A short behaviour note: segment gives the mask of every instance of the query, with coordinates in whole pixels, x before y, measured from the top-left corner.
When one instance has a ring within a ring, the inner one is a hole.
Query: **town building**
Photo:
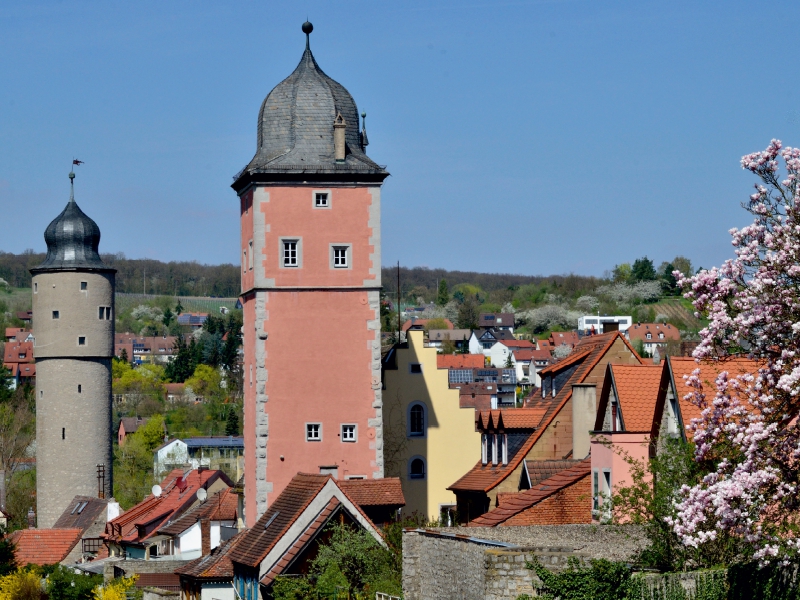
[[[51,527],[68,503],[77,495],[110,497],[113,488],[112,465],[111,360],[113,356],[115,271],[104,264],[98,253],[100,231],[96,223],[83,213],[74,200],[74,173],[70,172],[71,193],[67,207],[46,228],[47,255],[43,263],[32,270],[36,372],[37,510],[39,528]],[[98,489],[98,469],[103,469],[104,476]]]
[[[631,342],[641,342],[644,351],[648,356],[653,356],[657,348],[661,357],[666,356],[667,347],[670,341],[677,347],[681,338],[678,328],[668,323],[636,323],[626,330],[626,335]]]
[[[323,72],[312,54],[308,37],[314,27],[305,23],[306,46],[297,68],[268,94],[259,112],[257,151],[250,163],[236,176],[233,185],[240,201],[244,360],[245,518],[252,527],[297,472],[334,473],[339,479],[383,477],[383,452],[379,302],[381,289],[380,190],[389,172],[366,156],[367,136],[354,101],[346,89]],[[301,344],[296,337],[300,330],[311,331],[332,344]]]
[[[513,313],[481,313],[479,316],[479,328],[484,329],[491,329],[509,331],[512,335],[514,331],[515,318]]]
[[[3,367],[9,370],[11,377],[11,388],[13,389],[25,385],[35,385],[36,366],[34,356],[34,343],[32,335],[19,334],[13,340],[6,342],[3,359]]]
[[[384,452],[387,474],[399,477],[402,483],[406,504],[406,512],[422,514],[427,520],[451,519],[455,504],[455,495],[446,489],[449,484],[473,465],[479,454],[479,435],[475,430],[473,409],[460,407],[460,391],[451,386],[449,376],[454,370],[438,367],[440,359],[446,364],[458,360],[437,354],[436,348],[425,347],[423,331],[409,330],[407,342],[394,345],[384,359]]]
[[[197,469],[203,467],[214,470],[223,470],[234,482],[244,475],[244,454],[245,446],[243,437],[235,436],[199,436],[189,438],[168,440],[154,451],[154,475],[157,479],[164,476],[173,469],[186,467]]]
[[[578,324],[578,329],[584,335],[608,333],[614,331],[625,331],[632,325],[632,316],[627,316],[588,315],[579,317]]]

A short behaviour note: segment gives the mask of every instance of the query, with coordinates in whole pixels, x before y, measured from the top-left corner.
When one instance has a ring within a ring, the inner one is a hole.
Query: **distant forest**
[[[232,298],[240,294],[240,280],[239,267],[233,264],[205,265],[194,262],[171,262],[167,263],[149,259],[128,259],[122,254],[101,254],[102,260],[110,267],[117,269],[116,282],[116,291],[120,293],[138,293],[177,296],[210,296]],[[13,287],[31,288],[31,276],[28,270],[42,263],[45,257],[44,253],[31,252],[19,254],[0,252],[0,277]]]
[[[178,296],[211,296],[231,298],[239,296],[240,288],[239,266],[234,264],[205,265],[194,262],[164,262],[148,259],[128,259],[122,254],[102,254],[102,259],[109,266],[117,269],[117,291],[121,293],[139,293]],[[431,295],[438,289],[439,282],[444,278],[451,290],[461,284],[469,284],[487,292],[513,289],[530,284],[544,284],[568,296],[579,291],[592,290],[603,282],[599,278],[576,275],[532,276],[509,274],[495,274],[400,266],[401,289],[403,296],[416,296],[424,289],[429,290]],[[42,263],[45,253],[26,252],[19,255],[0,251],[0,277],[13,287],[22,288],[31,288],[31,276],[28,270]],[[384,289],[387,294],[397,294],[397,267],[383,267],[382,274]]]

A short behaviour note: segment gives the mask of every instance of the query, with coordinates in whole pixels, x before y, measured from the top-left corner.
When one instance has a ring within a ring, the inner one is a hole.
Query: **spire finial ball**
[[[74,180],[75,176],[75,175],[74,171],[70,171],[69,175],[68,175],[70,180]]]
[[[302,24],[302,31],[307,35],[311,34],[313,30],[313,26],[311,22],[307,21]]]

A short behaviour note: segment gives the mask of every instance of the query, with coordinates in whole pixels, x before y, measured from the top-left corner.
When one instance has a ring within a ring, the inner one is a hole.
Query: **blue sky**
[[[80,205],[102,228],[101,252],[123,252],[130,258],[238,262],[238,200],[229,185],[255,152],[257,111],[265,95],[297,66],[305,43],[300,27],[307,15],[316,27],[310,42],[319,66],[348,89],[367,116],[371,157],[392,172],[383,191],[383,262],[387,264],[530,274],[596,274],[646,254],[657,263],[680,254],[707,268],[732,256],[728,228],[750,222],[739,203],[748,197],[754,178],[739,167],[740,155],[766,147],[772,136],[800,146],[800,83],[794,71],[798,2],[598,2],[594,1],[400,2],[186,2],[15,2],[0,0],[0,251],[44,250],[43,230],[68,200],[68,172],[73,156],[86,162],[77,170],[76,196]]]

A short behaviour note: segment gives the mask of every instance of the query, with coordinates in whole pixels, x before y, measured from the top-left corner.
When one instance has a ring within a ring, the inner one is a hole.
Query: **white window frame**
[[[484,433],[483,432],[481,442],[481,459],[482,465],[487,465],[488,461],[488,447],[487,440],[488,434]]]
[[[345,423],[341,425],[340,431],[341,437],[341,441],[344,443],[357,443],[357,424],[351,423]],[[345,428],[352,428],[352,437],[346,437],[345,435]]]
[[[329,254],[329,265],[331,269],[342,270],[348,270],[352,268],[352,244],[348,243],[331,243],[329,246],[330,249]],[[344,252],[344,264],[337,264],[337,252],[343,250]]]
[[[306,422],[305,425],[305,437],[307,442],[322,442],[322,422]],[[311,437],[312,427],[317,426],[317,433],[316,437]]]
[[[313,209],[318,209],[327,210],[331,209],[332,201],[332,193],[331,189],[313,189],[311,195],[311,200]],[[326,194],[326,203],[322,205],[317,205],[317,194]]]
[[[297,269],[302,267],[302,237],[287,236],[279,238],[279,245],[280,269]],[[294,264],[287,264],[286,261],[287,258],[286,253],[288,249],[287,244],[295,243],[295,251]]]

